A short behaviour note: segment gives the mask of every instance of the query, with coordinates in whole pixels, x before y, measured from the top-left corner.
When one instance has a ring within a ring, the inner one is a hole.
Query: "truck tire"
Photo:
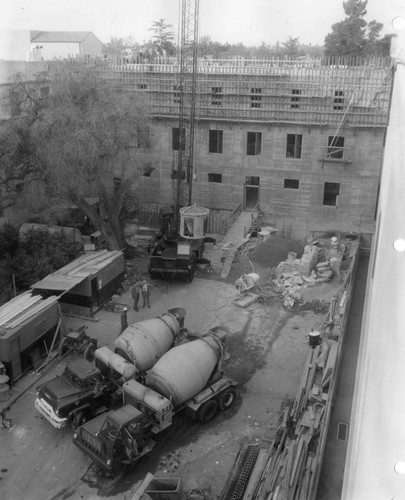
[[[82,410],[79,411],[73,415],[72,424],[72,426],[74,430],[76,429],[87,421],[87,417],[88,415],[86,411]]]
[[[84,358],[91,362],[92,361],[94,360],[95,354],[95,347],[93,343],[91,341],[86,347],[84,351]]]
[[[213,399],[204,403],[201,407],[198,412],[198,420],[202,423],[208,423],[214,418],[218,411],[218,403]]]
[[[232,388],[228,388],[218,395],[218,406],[221,411],[223,411],[229,409],[233,404],[235,399],[236,393],[234,389]]]

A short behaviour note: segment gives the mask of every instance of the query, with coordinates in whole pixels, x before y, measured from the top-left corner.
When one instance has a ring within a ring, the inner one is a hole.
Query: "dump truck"
[[[56,428],[61,428],[70,423],[74,429],[84,422],[113,407],[122,400],[122,386],[127,380],[141,378],[143,373],[152,367],[161,356],[174,346],[184,332],[184,319],[186,312],[183,308],[176,308],[170,310],[158,317],[129,325],[117,338],[114,343],[114,352],[105,346],[96,349],[94,355],[94,364],[84,357],[77,354],[67,362],[62,374],[38,386],[35,407],[39,413],[43,416]]]
[[[225,410],[231,407],[234,401],[236,392],[236,383],[222,373],[222,363],[225,354],[224,333],[214,330],[203,336],[174,347],[161,357],[152,368],[147,371],[142,381],[132,379],[123,384],[123,405],[119,408],[99,416],[77,428],[73,436],[73,443],[106,473],[112,473],[134,464],[143,456],[152,450],[156,442],[154,437],[171,426],[175,414],[183,410],[188,417],[203,423],[211,421],[219,410]]]

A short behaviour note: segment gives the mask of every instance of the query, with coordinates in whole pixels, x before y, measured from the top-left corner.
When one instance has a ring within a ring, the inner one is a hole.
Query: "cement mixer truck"
[[[76,429],[73,438],[73,443],[104,471],[111,474],[125,466],[131,466],[151,450],[155,444],[155,436],[172,425],[174,415],[182,410],[192,419],[205,423],[211,421],[219,410],[225,410],[231,407],[235,398],[235,382],[223,375],[221,366],[224,355],[223,336],[216,331],[212,331],[202,337],[174,347],[161,357],[152,368],[147,371],[142,383],[133,379],[123,384],[123,404],[120,408],[99,416]]]
[[[86,421],[107,410],[122,401],[122,385],[128,380],[136,380],[141,379],[144,372],[152,367],[158,359],[176,344],[184,330],[184,319],[186,312],[183,308],[175,308],[170,310],[158,317],[129,325],[114,343],[115,349],[113,353],[107,346],[96,349],[94,363],[82,356],[75,356],[67,363],[62,374],[38,386],[35,404],[37,411],[56,428],[63,428],[70,422],[74,429]]]

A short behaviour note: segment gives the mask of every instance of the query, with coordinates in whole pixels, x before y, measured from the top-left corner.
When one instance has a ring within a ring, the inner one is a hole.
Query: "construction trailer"
[[[108,301],[121,285],[124,279],[125,270],[124,257],[121,251],[100,250],[87,252],[64,267],[47,276],[32,286],[33,293],[38,294],[45,298],[54,295],[58,296],[60,305],[63,312],[92,316],[102,305]]]
[[[11,300],[0,307],[0,361],[5,365],[7,373],[11,382],[16,380],[39,360],[46,355],[51,347],[61,317],[58,297],[54,295],[44,298],[39,295],[34,295],[30,290]]]

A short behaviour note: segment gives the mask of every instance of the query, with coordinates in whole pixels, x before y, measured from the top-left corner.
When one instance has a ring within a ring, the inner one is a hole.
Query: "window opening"
[[[344,137],[338,136],[329,136],[328,139],[327,158],[334,158],[339,159],[343,158],[344,152]]]
[[[291,108],[295,109],[299,108],[299,102],[300,98],[299,97],[301,94],[301,90],[299,89],[292,89],[292,93],[293,97],[291,97]]]
[[[182,150],[185,150],[185,128],[182,128],[182,134],[180,134],[180,130],[179,127],[173,127],[172,130],[172,149],[175,150],[180,150],[180,143],[181,141]]]
[[[344,98],[344,92],[339,90],[336,90],[334,94],[334,104],[333,109],[336,110],[343,110]]]
[[[262,133],[260,132],[247,132],[247,155],[259,155],[261,152]]]
[[[213,173],[209,173],[208,176],[208,180],[209,182],[218,183],[222,183],[222,174]]]
[[[284,179],[284,188],[289,189],[299,189],[299,180],[295,179]]]
[[[174,102],[175,104],[179,104],[180,102],[180,89],[181,89],[180,85],[175,85],[173,86],[174,96]]]
[[[221,130],[209,130],[209,152],[212,153],[222,153],[223,151],[223,131]]]
[[[332,206],[338,206],[338,203],[340,191],[340,183],[337,183],[325,182],[324,186],[324,190],[323,205]]]
[[[251,107],[254,108],[260,108],[261,106],[261,102],[262,98],[261,94],[262,90],[261,88],[251,88]]]
[[[147,84],[143,83],[142,84],[138,84],[138,89],[141,90],[146,90],[147,88]]]
[[[245,176],[245,185],[254,186],[259,186],[260,184],[260,177],[256,176]]]
[[[213,87],[211,88],[212,94],[212,102],[211,100],[212,105],[217,106],[221,106],[222,104],[222,87]]]
[[[298,134],[287,134],[286,157],[289,158],[301,158],[302,142],[302,135]]]

